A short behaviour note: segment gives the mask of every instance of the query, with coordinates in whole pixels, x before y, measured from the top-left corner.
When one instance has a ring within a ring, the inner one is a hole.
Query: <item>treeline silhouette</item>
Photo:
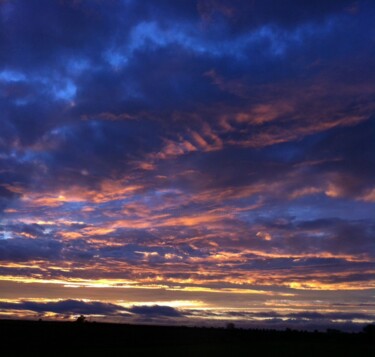
[[[0,320],[0,355],[11,356],[126,356],[281,356],[375,356],[375,325],[369,325],[360,333],[345,333],[335,330],[327,330],[327,332],[313,332],[299,331],[287,329],[283,331],[248,329],[240,329],[228,324],[227,328],[180,327],[164,326],[134,325],[87,322],[83,315],[74,322]]]

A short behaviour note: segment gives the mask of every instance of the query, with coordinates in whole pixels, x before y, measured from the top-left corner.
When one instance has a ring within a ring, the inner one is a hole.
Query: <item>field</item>
[[[334,331],[323,333],[319,332],[256,330],[213,328],[201,328],[158,326],[149,326],[114,324],[30,321],[2,320],[0,326],[1,356],[8,356],[149,356],[299,356],[375,356],[374,336],[367,333],[361,333],[351,334]]]

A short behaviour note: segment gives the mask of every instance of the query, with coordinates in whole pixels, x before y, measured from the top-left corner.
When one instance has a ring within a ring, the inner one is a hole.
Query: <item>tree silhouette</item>
[[[230,322],[226,324],[226,328],[230,330],[236,329],[235,328],[235,324],[231,322]]]
[[[364,325],[363,332],[366,334],[371,337],[375,337],[375,324],[369,324],[365,326]]]
[[[86,317],[84,315],[80,315],[76,320],[76,323],[81,323],[81,324],[85,322],[86,322]]]

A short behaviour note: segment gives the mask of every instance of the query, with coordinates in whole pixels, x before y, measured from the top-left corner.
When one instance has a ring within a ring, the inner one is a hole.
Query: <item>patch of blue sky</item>
[[[0,81],[7,82],[17,82],[24,81],[28,78],[21,72],[9,70],[4,70],[0,72]]]
[[[180,189],[174,188],[165,188],[167,189],[154,190],[153,193],[156,197],[162,197],[168,195],[180,195],[183,193]]]
[[[90,69],[90,61],[84,58],[75,57],[68,61],[67,62],[67,69],[69,73],[73,75],[77,75],[80,74],[86,70]]]
[[[241,56],[251,48],[263,44],[267,44],[264,48],[265,53],[273,57],[281,57],[287,54],[289,49],[304,44],[304,42],[314,37],[326,36],[330,32],[331,32],[337,21],[331,19],[318,26],[313,24],[305,24],[293,30],[283,30],[276,26],[270,25],[263,26],[242,36],[235,40],[231,40],[223,45],[221,45],[224,51],[226,52],[230,51],[239,54],[236,56]]]
[[[81,209],[86,206],[86,203],[80,202],[65,202],[61,210],[67,212],[76,211]]]
[[[143,22],[134,27],[130,35],[130,39],[126,46],[108,50],[104,56],[108,63],[116,69],[120,68],[126,65],[133,54],[137,51],[149,47],[162,48],[174,44],[180,45],[182,47],[197,53],[206,53],[212,56],[221,56],[230,54],[234,56],[240,56],[243,51],[247,46],[249,41],[249,37],[242,37],[236,40],[232,39],[226,41],[222,39],[217,41],[207,40],[202,40],[201,34],[198,29],[190,28],[185,25],[176,26],[175,24],[168,27],[161,28],[158,23],[154,21],[150,22]]]
[[[289,202],[285,204],[285,207],[277,207],[281,211],[286,212],[297,220],[304,221],[318,219],[323,219],[329,217],[345,220],[373,220],[373,212],[375,208],[375,203],[370,203],[366,206],[362,202],[351,199],[339,198],[332,198],[328,197],[323,194],[319,194],[313,197],[309,196],[300,199],[292,205]]]
[[[87,122],[79,124],[81,125],[84,125],[86,128],[88,125],[88,128],[87,128],[94,137],[96,140],[101,141],[106,139],[106,137],[103,131],[103,127],[105,124],[99,120],[93,119]]]
[[[62,126],[60,126],[55,128],[50,131],[50,135],[52,136],[64,138],[68,136],[74,129],[73,130],[72,126],[66,125]]]
[[[44,227],[44,234],[46,235],[52,233],[54,230],[51,228],[46,227],[45,229]]]
[[[12,101],[16,106],[24,106],[29,104],[30,102],[30,100],[26,98],[18,98]]]
[[[206,53],[213,56],[225,56],[229,55],[238,58],[247,57],[249,48],[262,44],[266,44],[265,49],[268,55],[275,56],[281,56],[285,54],[289,47],[303,44],[306,39],[310,37],[325,35],[333,29],[337,22],[335,19],[331,19],[320,25],[310,24],[305,24],[293,30],[287,31],[271,25],[267,25],[248,32],[236,38],[220,39],[216,38],[214,39],[202,36],[201,29],[192,26],[188,24],[166,26],[162,28],[156,21],[146,21],[141,23],[134,27],[131,33],[129,43],[126,48],[117,52],[113,51],[109,51],[107,55],[107,60],[115,67],[126,63],[134,51],[152,45],[156,47],[165,47],[171,44],[176,44],[198,53]]]
[[[9,156],[11,157],[19,163],[30,163],[37,164],[39,163],[45,167],[43,163],[48,157],[48,153],[39,151],[36,151],[31,149],[27,149],[21,150],[14,149],[10,151],[10,155]]]
[[[112,50],[108,50],[104,53],[104,57],[106,61],[110,64],[110,66],[116,70],[118,70],[126,66],[129,60],[127,56],[119,50],[111,49]]]
[[[0,239],[5,239],[3,240],[12,239],[13,237],[13,233],[9,231],[3,231],[1,232],[0,233]]]
[[[109,215],[109,216],[102,215],[103,211],[108,213],[109,212],[117,213],[122,211],[123,208],[126,203],[129,203],[129,200],[125,198],[121,197],[117,198],[115,198],[109,201],[95,204],[95,208],[97,213],[99,214],[101,223],[108,222],[112,221],[113,218]],[[90,220],[93,218],[91,217],[88,219]],[[87,203],[85,203],[85,206],[87,206]]]
[[[145,43],[150,42],[160,46],[164,46],[176,40],[170,31],[162,30],[156,22],[152,21],[153,22],[142,22],[133,28],[130,37],[130,43],[128,49],[132,52],[139,48],[144,47]]]
[[[199,40],[199,35],[196,30],[190,28],[186,25],[182,25],[176,26],[174,23],[173,26],[162,28],[156,21],[145,21],[134,27],[130,35],[130,40],[126,50],[129,56],[130,55],[137,50],[151,45],[157,47],[165,47],[171,44],[178,44],[183,47],[191,49],[197,52],[206,52],[208,49],[206,44]]]
[[[53,86],[51,91],[53,95],[56,99],[60,99],[68,101],[70,101],[74,99],[76,94],[77,88],[74,83],[70,80],[66,80],[66,81],[58,83]]]
[[[28,82],[32,84],[40,85],[41,84],[55,99],[71,101],[75,97],[77,89],[75,83],[70,79],[54,78],[49,75],[41,75],[27,76],[23,73],[18,71],[6,70],[0,71],[0,82],[12,83],[17,82]],[[23,105],[28,104],[29,100],[25,98],[18,98],[15,104],[19,105]]]

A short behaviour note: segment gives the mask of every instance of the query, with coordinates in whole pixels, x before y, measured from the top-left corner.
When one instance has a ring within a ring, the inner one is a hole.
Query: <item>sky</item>
[[[354,331],[375,320],[375,5],[374,1],[253,0],[71,0],[0,0],[0,318],[55,319],[74,320],[80,313],[95,321],[203,326],[224,326],[228,321],[243,327],[322,329],[331,327]]]

